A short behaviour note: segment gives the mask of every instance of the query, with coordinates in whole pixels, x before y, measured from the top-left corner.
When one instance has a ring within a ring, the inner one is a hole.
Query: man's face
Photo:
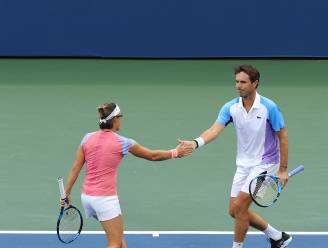
[[[236,89],[241,98],[242,97],[247,98],[248,96],[256,91],[256,87],[258,83],[258,81],[256,81],[252,83],[249,77],[249,75],[244,72],[240,72],[235,75],[235,77]]]

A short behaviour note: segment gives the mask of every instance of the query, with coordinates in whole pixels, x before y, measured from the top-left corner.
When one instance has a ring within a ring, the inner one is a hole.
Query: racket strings
[[[78,234],[81,226],[81,222],[80,215],[74,208],[69,208],[65,210],[64,210],[62,218],[60,222],[59,229],[59,234],[61,239],[66,242],[69,242],[75,239],[76,235]]]
[[[279,190],[277,182],[272,178],[268,176],[261,176],[252,182],[251,189],[252,198],[259,204],[263,206],[269,206],[276,200],[279,195]]]

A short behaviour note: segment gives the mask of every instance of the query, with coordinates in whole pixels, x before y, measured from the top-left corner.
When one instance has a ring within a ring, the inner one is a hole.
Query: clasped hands
[[[196,148],[196,146],[195,141],[181,140],[179,138],[178,143],[176,149],[178,153],[178,157],[183,157],[191,155]]]

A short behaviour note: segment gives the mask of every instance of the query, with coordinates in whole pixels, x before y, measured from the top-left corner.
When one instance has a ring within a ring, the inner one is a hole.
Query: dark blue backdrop
[[[0,0],[0,56],[89,56],[112,57],[162,57],[166,58],[183,57],[269,57],[304,57],[311,56],[328,57],[327,19],[326,14],[328,1],[280,0],[271,1],[263,0],[228,0],[224,1],[220,0]]]

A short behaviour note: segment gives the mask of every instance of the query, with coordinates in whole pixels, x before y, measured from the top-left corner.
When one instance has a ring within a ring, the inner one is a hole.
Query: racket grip
[[[58,177],[58,180],[57,178],[60,193],[61,199],[65,199],[66,197],[65,189],[64,186],[64,182],[62,177]]]
[[[299,173],[304,170],[304,166],[302,165],[299,166],[292,170],[288,173],[288,176],[291,177]]]

